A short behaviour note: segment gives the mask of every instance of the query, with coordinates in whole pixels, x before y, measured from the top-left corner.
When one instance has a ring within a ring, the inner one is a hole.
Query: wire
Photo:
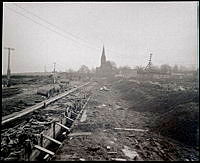
[[[64,35],[60,33],[56,32],[58,31],[53,30],[50,28],[40,23],[39,23],[33,19],[32,19],[21,13],[7,6],[4,6],[7,8],[20,15],[28,19],[37,24],[42,26],[47,29],[57,34],[66,39],[70,39],[75,42],[80,44],[81,43],[76,41],[78,40],[74,40],[75,37],[75,39],[83,40],[82,41],[84,40],[80,38],[79,38],[74,35],[70,33],[68,33],[65,31],[64,31],[57,26],[47,21],[43,18],[42,18],[35,14],[31,12],[16,4],[13,4],[16,6],[24,10],[30,14],[33,15],[46,23],[52,26],[54,26],[54,28],[56,28],[64,33],[66,33],[72,37],[74,38],[72,39],[73,38],[69,38],[68,36],[68,38]],[[121,53],[111,50],[107,48],[106,49],[106,50],[112,52],[116,54],[114,55],[119,54],[116,56],[124,56]],[[92,48],[99,51],[99,48],[95,47],[94,47],[90,45],[91,46],[87,46],[88,48]],[[84,41],[87,45],[89,43],[86,43],[86,41]]]
[[[21,5],[13,4],[19,8],[23,9],[23,10],[32,15],[43,21],[48,24],[61,31],[69,35],[74,38],[82,41],[88,45],[92,48],[94,48],[94,49],[99,51],[99,48],[92,46],[88,43],[87,42],[86,40],[76,36],[70,33],[63,30],[59,27],[52,23],[39,16],[32,12],[31,12],[23,7],[19,6]],[[115,51],[108,49],[107,50],[107,51],[114,52],[116,55],[116,53],[120,55],[121,57],[121,54]]]
[[[63,30],[59,27],[54,24],[52,24],[52,23],[37,15],[32,12],[31,12],[28,10],[20,6],[21,5],[13,4],[16,6],[22,9],[28,13],[34,16],[43,21],[52,26],[65,33],[71,36],[71,37],[75,37],[73,38],[78,39],[84,42],[85,43],[86,43],[90,46],[93,48],[97,49],[97,47],[94,47],[92,46],[88,43],[87,42],[87,41],[70,33]]]
[[[42,26],[47,29],[61,36],[66,39],[70,39],[75,42],[78,43],[80,43],[74,40],[75,39],[68,38],[62,34],[54,30],[53,30],[50,28],[40,23],[39,23],[33,19],[32,19],[29,17],[28,17],[21,13],[7,6],[5,7],[20,15],[28,19],[37,24]],[[92,47],[87,47],[90,48]]]

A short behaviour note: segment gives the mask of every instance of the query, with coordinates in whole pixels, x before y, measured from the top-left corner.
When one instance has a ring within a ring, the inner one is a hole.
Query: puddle
[[[87,112],[85,109],[80,120],[80,122],[82,122],[86,121],[87,116],[86,112]]]

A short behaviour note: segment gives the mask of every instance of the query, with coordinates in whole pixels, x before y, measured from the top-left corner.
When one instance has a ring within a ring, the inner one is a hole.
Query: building
[[[136,69],[128,68],[124,68],[120,70],[119,73],[120,74],[115,75],[116,77],[131,78],[137,77],[137,70]]]
[[[101,63],[100,67],[98,67],[96,68],[96,72],[98,76],[103,76],[101,77],[105,76],[104,77],[114,76],[115,72],[115,68],[112,66],[111,62],[106,60],[106,58],[104,46],[103,47],[101,59]]]

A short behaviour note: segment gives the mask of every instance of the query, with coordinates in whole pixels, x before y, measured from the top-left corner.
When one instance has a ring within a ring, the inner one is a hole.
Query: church
[[[106,58],[104,46],[103,45],[103,49],[101,59],[101,63],[100,67],[98,67],[96,68],[96,72],[98,76],[102,76],[106,77],[110,76],[115,75],[115,69],[112,65],[111,62],[106,60]]]

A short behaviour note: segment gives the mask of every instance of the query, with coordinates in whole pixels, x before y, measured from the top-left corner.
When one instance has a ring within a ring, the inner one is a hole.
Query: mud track
[[[91,91],[92,97],[83,114],[80,121],[75,125],[72,134],[76,135],[78,136],[68,136],[64,141],[62,147],[57,150],[54,161],[83,160],[81,161],[88,160],[148,160],[146,161],[155,160],[175,161],[180,160],[199,160],[198,152],[194,149],[184,144],[151,131],[151,123],[157,116],[157,114],[150,112],[139,112],[132,109],[133,105],[125,99],[122,99],[121,92],[113,86],[113,82],[109,82],[105,80],[99,80],[96,87]],[[120,128],[122,129],[115,129]]]

